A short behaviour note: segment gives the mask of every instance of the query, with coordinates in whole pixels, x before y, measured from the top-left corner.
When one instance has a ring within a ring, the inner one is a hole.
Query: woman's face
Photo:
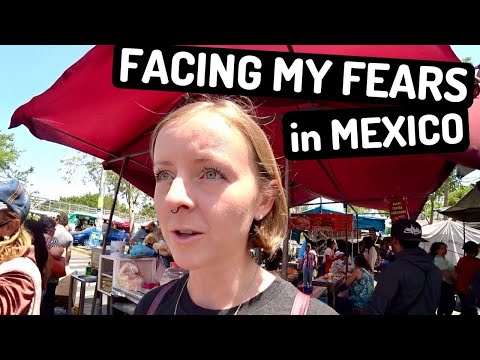
[[[256,180],[257,176],[254,163],[246,140],[236,129],[232,128],[218,115],[203,112],[188,119],[175,120],[166,125],[158,134],[154,151],[154,172],[156,176],[156,185],[154,199],[155,208],[162,232],[175,260],[180,266],[190,270],[207,267],[211,264],[225,263],[227,266],[235,256],[245,256],[247,239],[253,219],[261,214],[265,217],[271,207],[262,205]]]
[[[445,245],[441,245],[438,251],[437,250],[437,254],[444,257],[447,253],[447,246]]]

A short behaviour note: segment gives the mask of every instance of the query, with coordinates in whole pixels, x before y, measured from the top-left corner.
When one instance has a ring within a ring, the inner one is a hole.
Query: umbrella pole
[[[347,202],[344,203],[345,215],[345,226],[346,244],[346,266],[346,274],[348,274],[348,267],[349,249],[348,233],[348,229],[347,216],[348,216],[347,211],[347,206],[348,206]],[[353,244],[352,245],[353,247]]]
[[[465,220],[463,223],[463,248],[465,245],[466,230],[465,228]],[[463,256],[465,256],[465,250],[463,253]]]
[[[104,235],[102,247],[102,255],[105,255],[106,251],[106,246],[108,237],[111,227],[115,208],[118,194],[120,185],[123,178],[123,174],[129,159],[128,157],[125,157],[124,161],[123,161],[116,188],[113,200],[111,211],[109,216],[109,220],[107,230],[105,235]]]
[[[360,252],[359,244],[360,240],[359,241],[359,236],[358,219],[358,214],[356,210],[355,209],[356,217],[356,228],[357,232],[356,230],[357,240],[357,246],[358,256]],[[354,252],[352,250],[352,256]]]
[[[286,280],[288,280],[288,261],[289,239],[289,232],[288,230],[283,242],[282,266],[281,277]],[[290,217],[289,184],[289,160],[285,158],[285,193],[287,205],[288,224],[290,224]]]

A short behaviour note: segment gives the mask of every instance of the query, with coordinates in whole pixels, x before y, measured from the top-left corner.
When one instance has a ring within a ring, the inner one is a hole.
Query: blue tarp
[[[300,249],[298,254],[298,258],[303,258],[306,251],[306,249],[307,241],[304,241],[301,248]]]

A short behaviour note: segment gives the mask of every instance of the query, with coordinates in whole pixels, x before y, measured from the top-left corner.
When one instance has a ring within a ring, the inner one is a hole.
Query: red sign
[[[291,225],[291,229],[295,229],[304,231],[341,232],[345,233],[345,229],[350,233],[353,229],[353,215],[351,214],[293,214],[290,221]]]
[[[389,203],[391,222],[393,223],[401,219],[409,219],[409,216],[407,206],[407,202],[404,200],[396,200]]]

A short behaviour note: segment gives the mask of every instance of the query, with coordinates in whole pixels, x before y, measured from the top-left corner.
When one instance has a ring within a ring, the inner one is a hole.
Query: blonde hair
[[[238,130],[246,139],[252,154],[252,159],[256,166],[258,184],[260,193],[265,196],[274,198],[274,203],[270,212],[260,221],[253,221],[247,245],[248,249],[258,247],[269,253],[274,252],[286,236],[288,223],[287,205],[279,169],[269,142],[265,134],[256,121],[255,109],[252,102],[248,99],[203,96],[203,99],[187,103],[168,114],[160,121],[153,132],[150,145],[151,156],[153,161],[156,139],[162,128],[172,121],[191,118],[195,114],[203,112],[218,114],[232,127]],[[272,187],[270,183],[273,179],[276,183]]]
[[[14,258],[20,257],[24,255],[32,244],[32,237],[22,225],[16,233],[9,237],[4,237],[4,241],[0,241],[0,263],[8,261]]]

